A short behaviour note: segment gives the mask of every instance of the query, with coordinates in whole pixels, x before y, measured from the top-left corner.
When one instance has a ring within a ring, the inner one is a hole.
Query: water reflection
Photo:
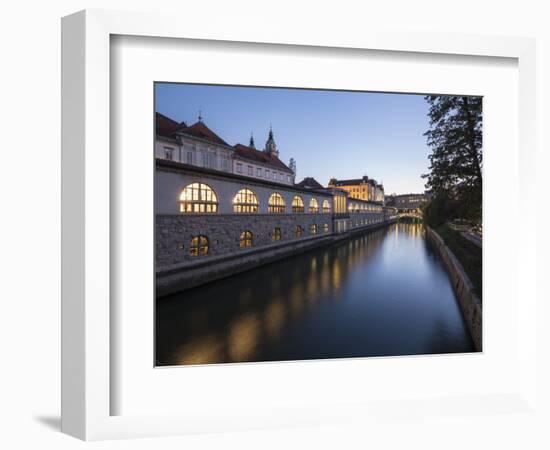
[[[210,363],[414,354],[473,351],[473,347],[464,325],[447,275],[440,261],[427,242],[421,225],[401,223],[327,247],[309,252],[164,299],[157,306],[156,316],[157,324],[156,356],[158,365],[199,364]]]

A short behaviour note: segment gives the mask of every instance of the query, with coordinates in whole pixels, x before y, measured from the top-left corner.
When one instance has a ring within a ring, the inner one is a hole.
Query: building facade
[[[273,132],[270,128],[264,150],[256,150],[253,137],[250,138],[249,145],[238,144],[231,146],[204,124],[200,115],[198,122],[189,126],[183,122],[179,123],[173,119],[156,112],[156,129],[155,158],[184,163],[190,165],[224,172],[237,174],[247,177],[278,182],[289,185],[294,185],[294,172],[284,163],[279,158],[279,151],[274,139]]]
[[[157,137],[155,145],[156,164],[155,177],[155,264],[157,297],[189,288],[347,237],[352,233],[379,226],[396,219],[394,211],[383,206],[383,202],[353,197],[349,190],[331,186],[326,188],[310,177],[294,185],[294,174],[279,158],[279,153],[271,129],[264,150],[255,150],[253,138],[247,146],[239,144],[232,147],[200,121],[191,126],[180,124],[162,115],[157,115]]]
[[[332,178],[329,182],[329,187],[335,187],[347,191],[352,199],[362,200],[376,202],[384,205],[384,189],[383,185],[378,183],[374,179],[364,176],[359,179],[353,179],[339,180]]]

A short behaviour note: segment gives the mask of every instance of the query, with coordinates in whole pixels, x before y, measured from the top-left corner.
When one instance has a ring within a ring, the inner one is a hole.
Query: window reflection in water
[[[349,302],[350,277],[354,277],[353,283],[372,283],[372,273],[390,261],[401,237],[420,251],[426,252],[422,226],[402,223],[296,256],[190,290],[160,301],[157,307],[157,364],[167,365],[276,360],[284,359],[285,355],[302,351],[294,347],[297,341],[305,350],[321,337],[332,339],[317,328],[311,329],[313,321],[327,307]],[[392,261],[393,273],[396,266],[405,267],[415,260],[401,257],[398,262]],[[365,299],[371,295],[367,286],[360,285],[359,297]],[[345,322],[337,326],[347,327]]]
[[[166,305],[160,304],[157,315],[162,322],[158,327],[158,339],[164,341],[170,339],[173,346],[169,354],[162,353],[158,355],[161,362],[171,364],[195,364],[250,361],[261,357],[262,347],[266,342],[276,341],[284,329],[292,329],[292,322],[299,323],[302,318],[324,302],[331,299],[341,289],[346,272],[350,267],[364,259],[376,249],[385,233],[383,229],[356,239],[293,257],[289,271],[288,261],[270,265],[179,294],[177,298],[166,301]]]

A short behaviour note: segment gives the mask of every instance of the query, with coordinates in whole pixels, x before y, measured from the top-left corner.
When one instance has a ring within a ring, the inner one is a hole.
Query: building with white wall
[[[256,149],[252,136],[248,145],[238,144],[231,146],[213,131],[207,127],[200,116],[197,122],[189,126],[185,122],[180,123],[164,115],[156,112],[156,127],[155,158],[163,159],[219,171],[290,185],[294,185],[294,172],[283,162],[279,158],[279,151],[274,139],[273,130],[269,130],[268,138],[263,150]]]

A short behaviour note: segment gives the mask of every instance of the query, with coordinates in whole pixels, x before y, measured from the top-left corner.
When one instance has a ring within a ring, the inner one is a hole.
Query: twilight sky
[[[368,176],[384,183],[385,193],[424,193],[424,181],[419,175],[427,172],[429,152],[423,134],[429,127],[427,115],[428,107],[422,95],[243,87],[216,86],[166,83],[156,83],[156,110],[173,119],[191,124],[196,122],[200,109],[205,124],[231,145],[238,143],[248,145],[250,133],[254,134],[256,148],[263,149],[271,122],[280,157],[286,164],[292,156],[297,162],[297,182],[308,175],[326,186],[331,177],[342,179]]]

